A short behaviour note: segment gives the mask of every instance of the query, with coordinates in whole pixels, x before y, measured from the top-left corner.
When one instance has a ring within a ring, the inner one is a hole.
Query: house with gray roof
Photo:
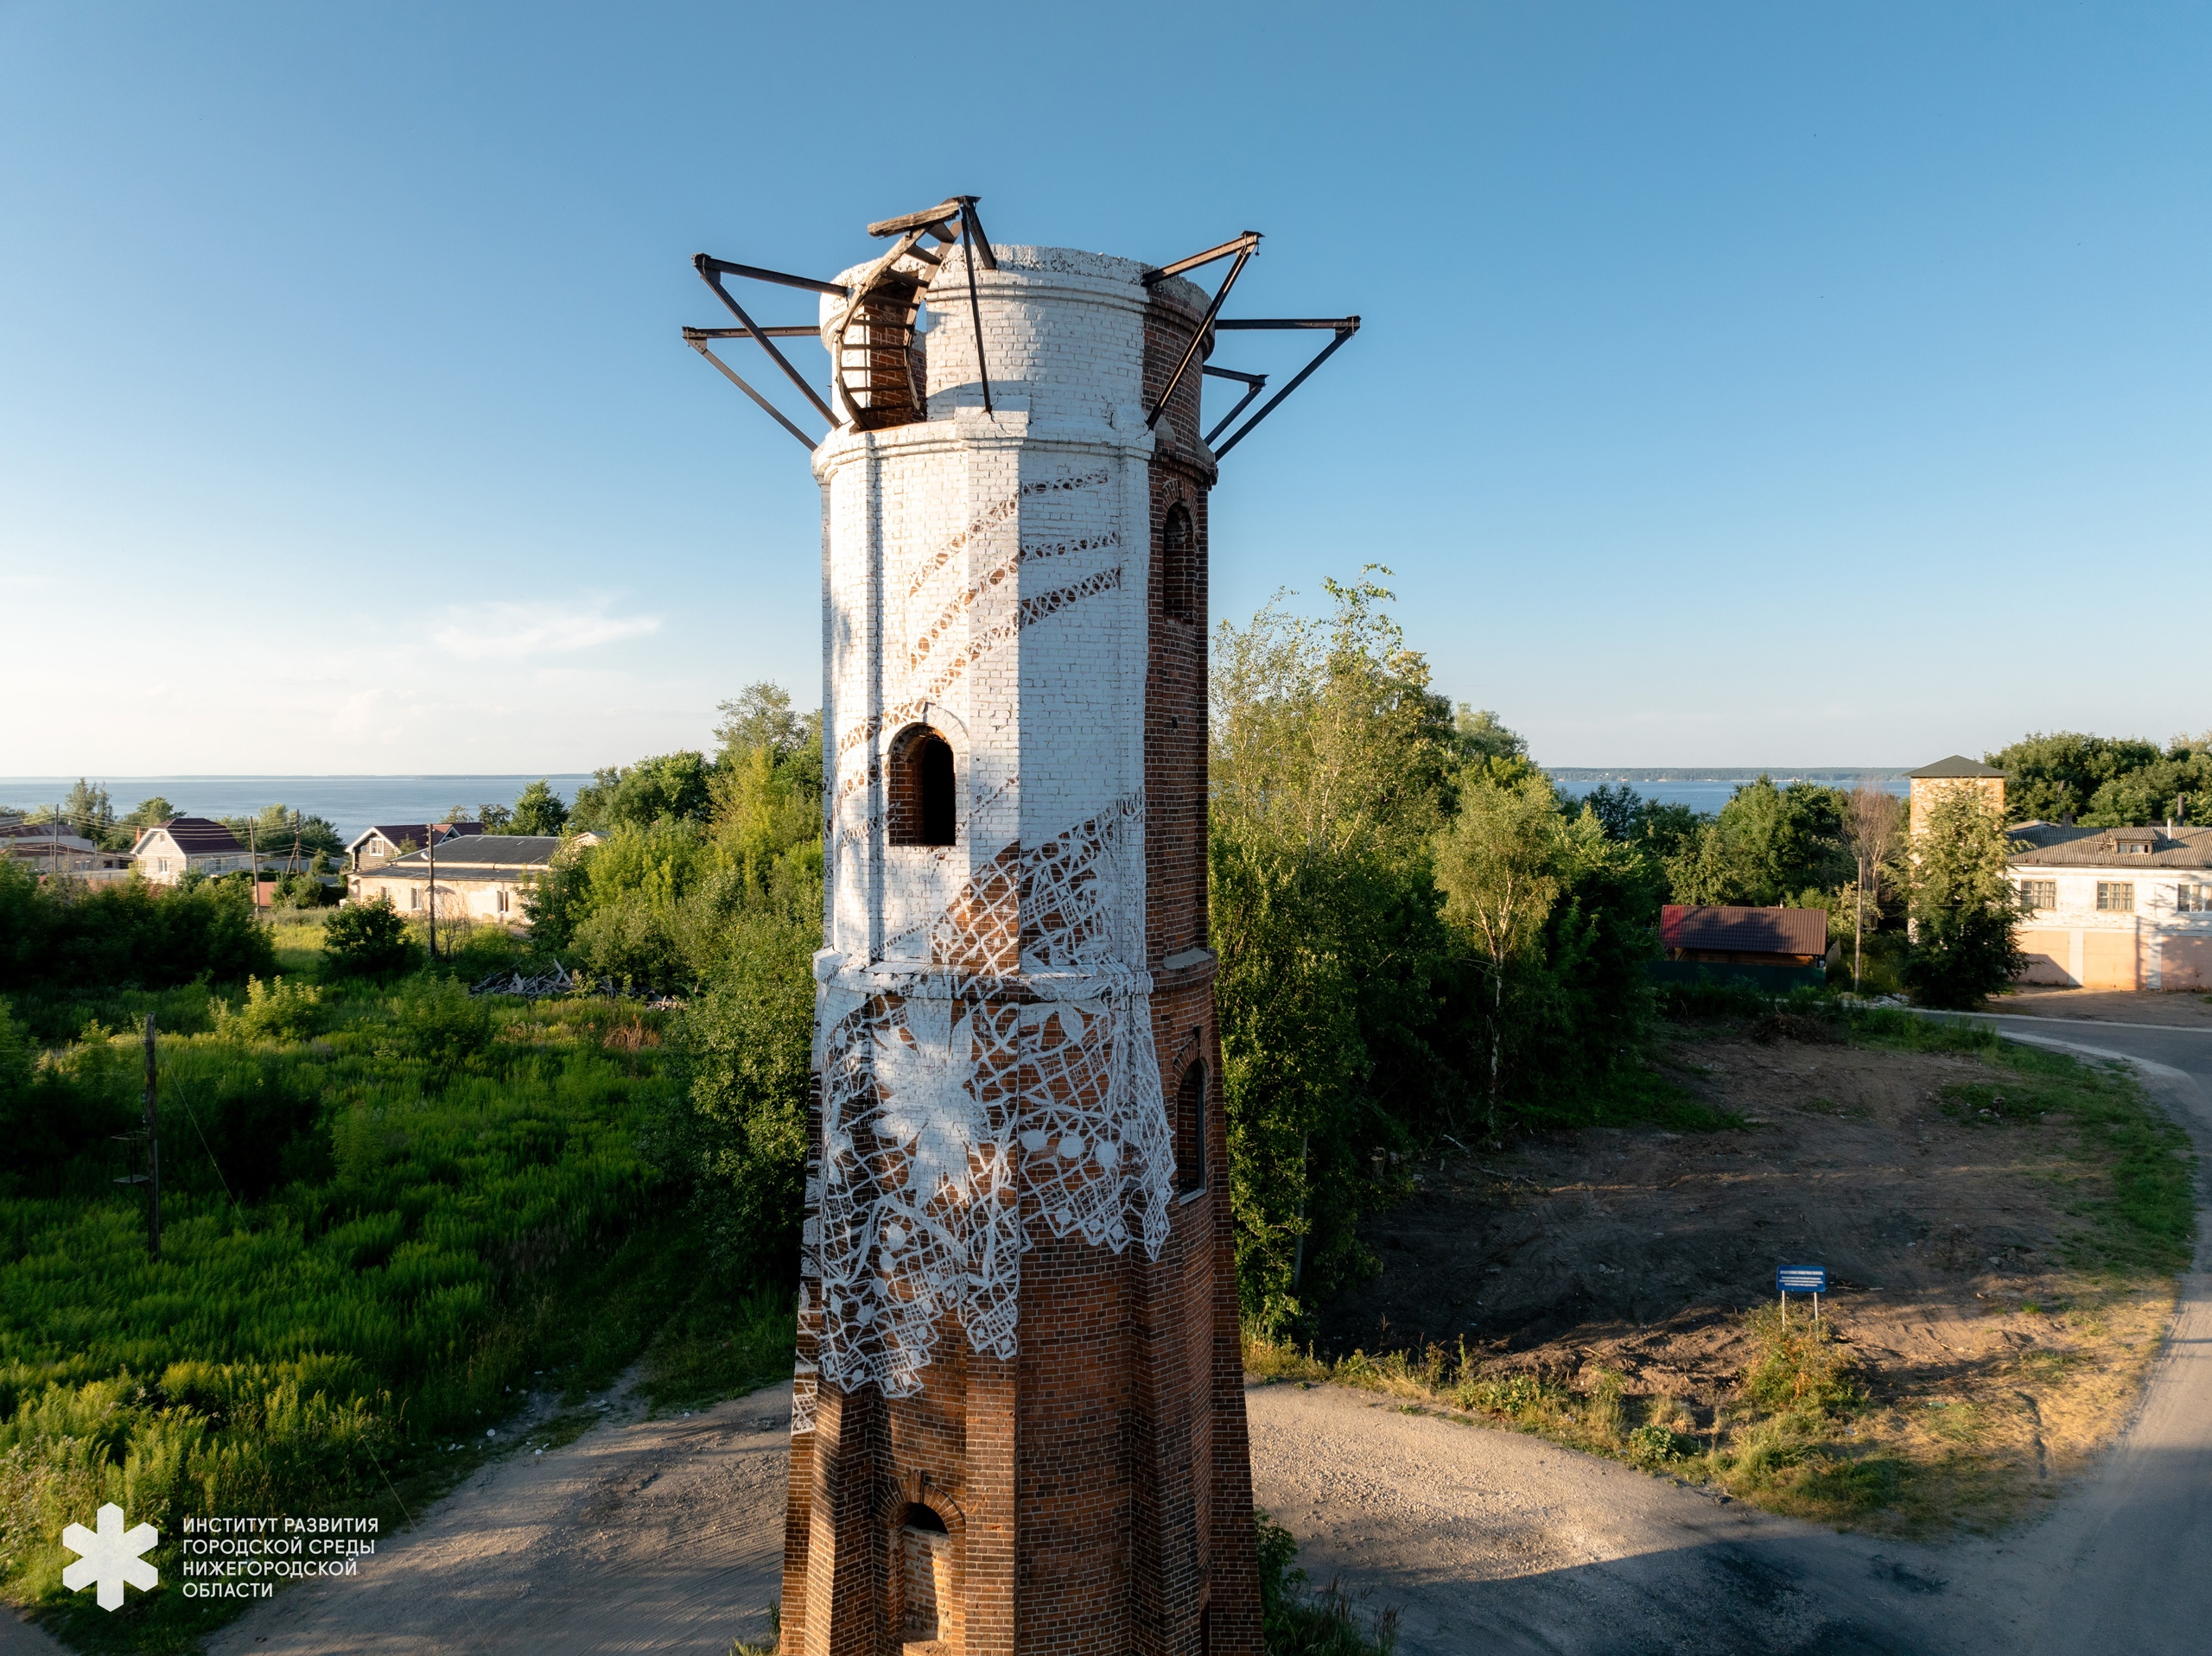
[[[2014,850],[2007,863],[2023,911],[2015,937],[2028,957],[2024,981],[2096,989],[2201,990],[2212,986],[2212,827],[2166,826],[2082,828],[2035,822],[2009,830]]]
[[[349,864],[355,871],[374,868],[432,842],[442,844],[453,837],[482,834],[486,831],[483,823],[473,822],[374,825],[365,829],[346,846]]]
[[[465,920],[515,926],[528,925],[520,898],[524,890],[549,871],[565,846],[572,850],[599,843],[599,835],[586,834],[569,836],[479,834],[454,836],[348,874],[349,902],[370,902],[385,896],[402,915],[443,921]]]

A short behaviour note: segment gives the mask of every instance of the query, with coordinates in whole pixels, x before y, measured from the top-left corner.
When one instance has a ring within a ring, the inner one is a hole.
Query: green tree
[[[722,717],[715,732],[721,750],[718,763],[725,767],[736,759],[764,748],[778,762],[795,755],[812,742],[818,753],[820,737],[820,713],[794,714],[789,692],[773,682],[762,682],[747,686],[738,697],[720,703],[717,709]]]
[[[1491,1006],[1488,1041],[1487,1122],[1493,1137],[1497,1131],[1505,1031],[1503,1010],[1507,973],[1535,943],[1561,888],[1557,871],[1561,823],[1556,799],[1540,777],[1508,788],[1484,775],[1461,791],[1459,813],[1437,841],[1436,878],[1446,896],[1445,916],[1469,933],[1485,969]]]
[[[1448,703],[1428,689],[1428,669],[1382,609],[1390,594],[1367,576],[1354,584],[1325,583],[1335,612],[1325,622],[1294,617],[1272,601],[1243,630],[1224,623],[1217,634],[1211,672],[1209,893],[1231,1161],[1230,1190],[1246,1312],[1272,1324],[1299,1315],[1301,1304],[1365,1266],[1356,1224],[1378,1196],[1373,1151],[1405,1142],[1410,1123],[1442,1118],[1465,1088],[1459,1034],[1446,1014],[1448,980],[1461,968],[1428,867],[1428,839],[1446,815],[1452,775],[1461,761]]]
[[[673,1149],[692,1178],[706,1229],[726,1267],[744,1274],[764,1271],[785,1278],[796,1274],[799,1221],[804,1211],[804,1184],[815,998],[810,957],[820,937],[818,921],[765,914],[748,917],[728,939],[724,962],[704,993],[678,1022],[678,1050],[683,1060],[688,1107],[674,1117]]]
[[[594,782],[580,788],[570,814],[570,827],[604,833],[618,826],[645,827],[660,821],[703,822],[710,814],[712,803],[709,765],[702,753],[689,750],[645,758],[630,766],[605,768],[595,771]]]
[[[1847,798],[1840,790],[1800,782],[1779,789],[1765,775],[1735,790],[1719,813],[1669,860],[1667,874],[1676,900],[1688,903],[1765,906],[1795,904],[1838,888],[1848,875],[1852,859],[1843,842]]]
[[[116,815],[106,787],[79,778],[73,785],[61,806],[61,815],[74,833],[98,844],[105,844],[118,828]]]
[[[1854,878],[1848,891],[1853,917],[1853,982],[1855,992],[1863,980],[1865,937],[1870,902],[1878,926],[1882,886],[1892,876],[1904,812],[1904,801],[1876,783],[1862,783],[1849,794],[1844,823],[1845,838],[1855,860]]]
[[[2192,804],[2199,819],[2212,820],[2212,752],[2177,744],[2174,749],[2147,765],[2106,781],[2098,788],[2079,820],[2084,826],[2106,827],[2147,824],[2190,815]]]
[[[569,807],[553,790],[548,779],[542,778],[527,785],[518,797],[507,828],[512,834],[549,836],[561,834],[569,822]]]
[[[1602,1090],[1611,1070],[1639,1049],[1655,1009],[1647,967],[1659,955],[1657,919],[1665,886],[1658,862],[1641,845],[1611,839],[1592,811],[1563,815],[1554,841],[1553,876],[1558,887],[1536,943],[1508,980],[1506,1058],[1508,1094],[1541,1119],[1582,1120],[1581,1095]]]
[[[129,813],[119,820],[118,826],[136,831],[170,820],[181,813],[164,797],[157,795],[142,802]]]
[[[234,816],[219,819],[234,834],[242,846],[251,843],[262,857],[287,855],[296,842],[304,854],[320,851],[335,858],[345,847],[334,826],[325,819],[289,808],[281,803],[273,803],[252,816]]]
[[[1476,709],[1462,702],[1453,716],[1452,735],[1462,769],[1488,777],[1502,785],[1511,785],[1539,773],[1529,757],[1527,741],[1504,725],[1494,711]]]
[[[2086,813],[2104,785],[2157,762],[2161,754],[2154,744],[2138,739],[2111,739],[2072,732],[2034,733],[1999,751],[1985,755],[1985,761],[2006,773],[2006,811],[2009,821],[2056,821]]]
[[[2014,936],[2018,900],[2005,871],[2011,847],[1999,816],[1975,795],[1961,791],[1942,793],[1927,809],[1920,831],[1910,839],[1910,910],[1914,936],[1905,974],[1916,998],[1931,1006],[1957,1009],[1975,1006],[2016,978],[2024,960]]]

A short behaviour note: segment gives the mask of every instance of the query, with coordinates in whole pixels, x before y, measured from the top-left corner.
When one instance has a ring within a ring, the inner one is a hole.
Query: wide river
[[[256,815],[273,802],[327,820],[346,841],[370,825],[442,821],[454,806],[509,805],[534,777],[520,775],[416,776],[188,776],[91,777],[106,786],[118,815],[156,796],[165,798],[177,813],[216,817]],[[1681,777],[1629,784],[1647,798],[1686,804],[1705,812],[1717,811],[1741,783],[1699,777],[1692,771]],[[29,811],[60,803],[77,777],[0,777],[0,809]],[[586,774],[557,774],[546,778],[563,800],[573,800],[578,786],[591,780]],[[1578,778],[1558,783],[1562,795],[1576,796],[1599,784]],[[1881,785],[1901,796],[1907,790],[1904,779],[1883,779]],[[1777,784],[1791,781],[1797,773],[1779,766],[1771,773]]]

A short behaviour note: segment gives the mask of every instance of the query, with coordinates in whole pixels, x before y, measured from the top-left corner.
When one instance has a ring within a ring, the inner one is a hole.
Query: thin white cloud
[[[609,613],[605,601],[587,606],[495,602],[448,611],[449,620],[431,633],[432,641],[452,655],[468,660],[510,660],[585,650],[658,631],[661,618],[652,615],[620,616]]]

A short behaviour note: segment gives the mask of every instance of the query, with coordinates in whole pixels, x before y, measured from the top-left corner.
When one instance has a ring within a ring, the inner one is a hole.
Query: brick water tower
[[[825,900],[781,1623],[785,1656],[1259,1653],[1262,1641],[1205,891],[1207,501],[1219,459],[1357,329],[1357,319],[1232,320],[1221,307],[1260,239],[1252,234],[1167,265],[1054,248],[989,244],[969,197],[869,226],[883,254],[824,282],[701,256],[695,263],[740,326],[684,331],[689,342],[810,449],[823,504]],[[1265,378],[1208,364],[1217,333],[1240,327],[1325,330],[1321,353],[1225,440]],[[754,341],[830,426],[817,441],[713,352],[716,340]],[[763,327],[726,284],[734,276],[818,293],[817,323]],[[818,335],[831,370],[818,390],[774,341]],[[1200,422],[1204,378],[1240,385],[1243,399],[1208,431]],[[1211,295],[1179,272],[1226,268]]]

